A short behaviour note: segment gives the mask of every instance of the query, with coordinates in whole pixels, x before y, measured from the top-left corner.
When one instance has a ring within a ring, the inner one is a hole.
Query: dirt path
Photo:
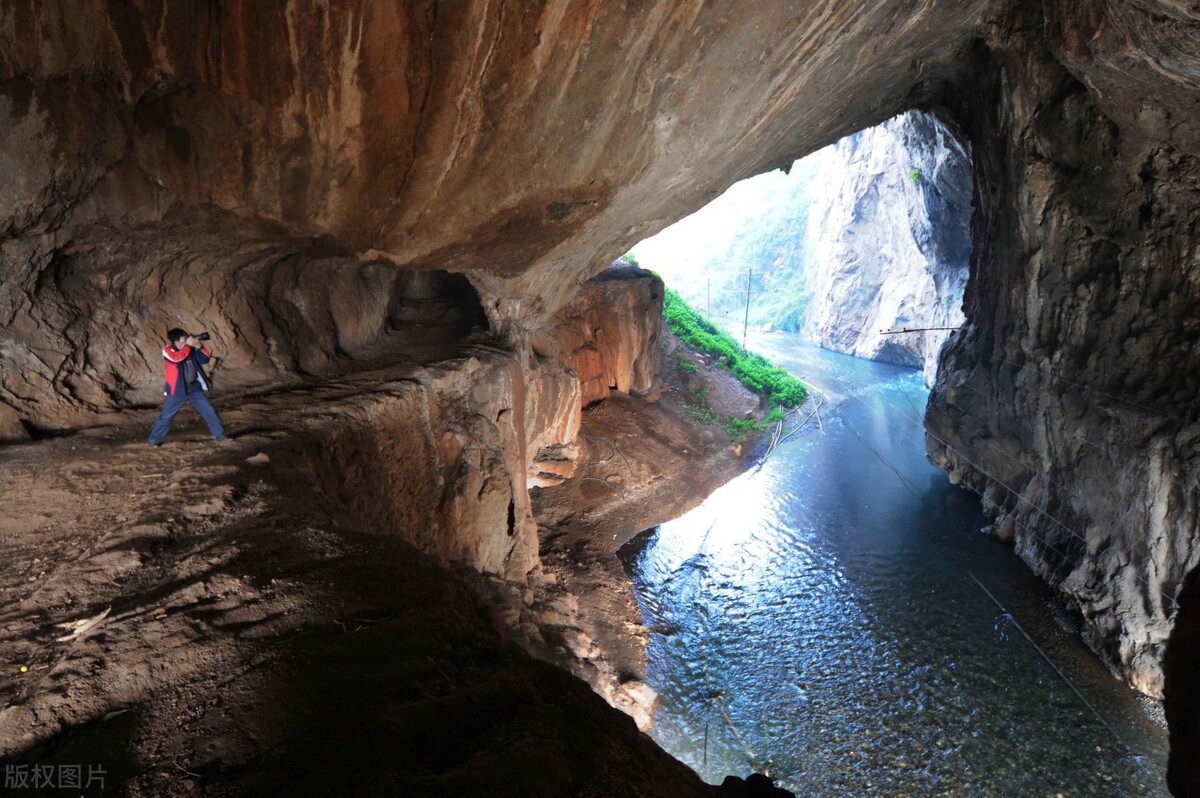
[[[498,634],[498,625],[464,582],[397,541],[356,528],[311,488],[305,430],[336,422],[341,404],[394,391],[426,361],[470,353],[472,341],[456,347],[396,340],[410,362],[381,369],[359,362],[353,375],[215,402],[235,441],[217,448],[190,410],[183,413],[164,447],[148,450],[143,439],[155,412],[131,411],[110,425],[0,451],[0,754],[5,778],[63,777],[63,766],[102,767],[104,789],[115,794],[608,795],[706,795],[708,790],[572,677],[530,658]],[[89,619],[96,623],[75,638],[61,624]]]

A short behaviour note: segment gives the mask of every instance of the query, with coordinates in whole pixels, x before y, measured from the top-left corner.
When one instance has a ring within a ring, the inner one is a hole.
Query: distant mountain
[[[779,170],[742,181],[696,213],[632,249],[640,264],[659,273],[688,303],[732,329],[742,329],[748,277],[751,291],[750,324],[798,331],[803,323],[803,310],[809,299],[804,284],[806,235],[813,182],[817,175],[819,158],[810,157],[796,162],[788,174]]]

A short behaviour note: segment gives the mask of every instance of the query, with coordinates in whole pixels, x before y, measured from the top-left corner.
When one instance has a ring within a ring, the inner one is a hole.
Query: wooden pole
[[[746,348],[748,325],[748,317],[751,292],[752,269],[748,269],[748,274],[745,311],[743,335],[743,349]]]
[[[960,327],[927,327],[925,328],[908,328],[893,330],[880,330],[880,335],[887,335],[918,332],[927,331],[935,331],[958,330]]]

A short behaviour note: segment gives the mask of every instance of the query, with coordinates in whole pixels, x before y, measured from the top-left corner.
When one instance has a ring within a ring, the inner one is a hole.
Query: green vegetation
[[[717,358],[717,363],[733,374],[745,386],[759,395],[768,397],[772,407],[796,407],[808,396],[805,386],[785,370],[773,365],[761,356],[747,351],[730,336],[688,305],[675,291],[666,288],[664,303],[664,317],[670,329],[689,348]]]
[[[922,176],[922,174],[920,170],[916,168],[913,168],[909,170],[908,176],[911,182],[915,185],[920,183]]]
[[[640,268],[640,264],[635,256],[632,252],[628,252],[620,257],[619,260],[629,265]]]
[[[744,440],[749,433],[761,431],[768,425],[764,422],[761,423],[753,419],[737,419],[730,417],[726,417],[722,426],[726,433],[734,440]]]
[[[710,407],[706,405],[685,405],[684,408],[685,413],[691,420],[706,424],[714,424],[718,423],[718,417],[715,411]]]
[[[707,404],[708,390],[704,385],[693,385],[689,390],[696,403],[684,406],[684,413],[693,421],[718,427],[732,440],[741,441],[779,421],[785,414],[783,408],[793,407],[803,402],[807,395],[806,387],[784,370],[771,364],[759,355],[746,351],[729,335],[684,302],[677,292],[666,288],[664,303],[664,317],[671,331],[689,348],[716,358],[717,363],[737,377],[742,384],[760,395],[768,396],[772,408],[764,420],[736,418],[719,414]],[[678,362],[680,371],[686,375],[696,374],[698,367],[681,356]]]
[[[738,441],[743,441],[752,433],[757,433],[767,428],[773,422],[769,419],[760,422],[753,419],[740,419],[730,416],[718,415],[714,409],[706,405],[684,405],[684,411],[688,418],[699,423],[720,427],[731,440]]]

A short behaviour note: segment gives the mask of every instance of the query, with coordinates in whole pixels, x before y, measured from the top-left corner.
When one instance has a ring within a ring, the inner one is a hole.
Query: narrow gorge
[[[909,111],[834,155],[849,160],[878,135],[878,177],[897,183],[925,216],[902,245],[871,240],[873,184],[859,183],[809,222],[846,230],[818,277],[852,284],[881,249],[935,252],[957,272],[919,281],[951,335],[922,337],[892,358],[937,368],[925,419],[927,457],[980,497],[995,530],[1081,619],[1086,641],[1129,687],[1166,703],[1174,795],[1200,795],[1195,567],[1200,560],[1197,484],[1200,254],[1200,10],[1176,0],[916,3],[670,3],[220,2],[0,2],[0,551],[4,551],[0,746],[3,768],[103,763],[118,794],[719,795],[573,677],[527,653],[562,664],[645,725],[652,705],[633,648],[606,660],[592,638],[622,635],[631,599],[597,590],[620,542],[685,510],[750,463],[751,450],[688,423],[670,392],[674,354],[661,328],[662,281],[610,262],[735,184]],[[218,451],[185,426],[160,450],[143,443],[159,401],[162,335],[171,327],[209,331],[219,359],[214,398],[235,438]],[[914,131],[940,144],[921,164],[883,157]],[[891,345],[859,338],[839,345],[875,356]],[[970,205],[969,230],[939,222]],[[965,280],[962,316],[944,301]],[[886,317],[906,325],[903,300]],[[840,327],[886,326],[868,317]]]
[[[972,177],[970,147],[956,130],[932,113],[913,110],[852,134],[778,170],[742,180],[702,209],[635,246],[629,257],[660,274],[685,300],[728,329],[798,332],[825,349],[883,362],[922,367],[928,384],[933,385],[941,346],[963,321],[962,302],[971,252]]]
[[[963,321],[961,305],[971,251],[970,220],[972,187],[970,153],[954,131],[932,114],[914,111],[841,140],[826,151],[819,163],[806,239],[813,242],[808,267],[808,283],[814,299],[804,328],[809,338],[823,347],[870,359],[922,367],[928,383],[934,382],[941,345]]]

